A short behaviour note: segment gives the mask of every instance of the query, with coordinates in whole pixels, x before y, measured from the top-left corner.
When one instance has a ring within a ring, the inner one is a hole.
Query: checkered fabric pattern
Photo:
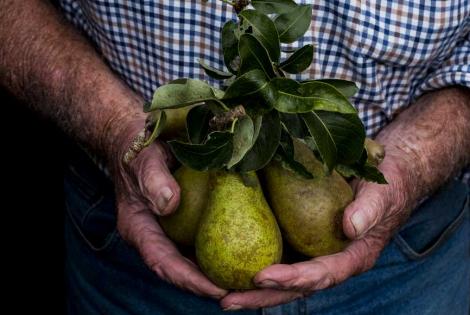
[[[313,43],[316,47],[314,64],[299,78],[334,78],[350,80],[358,83],[359,91],[352,101],[359,111],[369,136],[373,136],[383,127],[392,120],[395,114],[409,105],[424,92],[452,85],[464,85],[470,87],[470,6],[468,0],[316,0],[313,4],[312,25],[305,37],[293,46]],[[227,20],[236,18],[232,7],[219,0],[172,0],[150,1],[100,0],[60,0],[61,6],[68,19],[87,34],[115,71],[134,89],[149,101],[157,87],[173,79],[184,77],[205,79],[216,86],[220,83],[205,76],[198,64],[199,58],[214,67],[223,68],[220,41],[220,29]],[[307,0],[297,0],[296,3],[312,3]]]

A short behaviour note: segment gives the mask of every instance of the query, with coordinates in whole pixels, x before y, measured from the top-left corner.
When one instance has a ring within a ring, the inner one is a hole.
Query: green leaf
[[[292,79],[286,78],[276,78],[271,81],[271,85],[273,89],[277,91],[273,107],[279,111],[285,113],[304,113],[312,111],[316,108],[316,98],[306,97],[302,96],[299,91],[300,86],[298,82]]]
[[[251,26],[252,30],[252,35],[257,38],[267,51],[270,57],[273,62],[279,62],[280,52],[280,44],[278,35],[277,30],[272,20],[266,15],[258,11],[246,9],[242,11],[239,15],[243,22]]]
[[[300,84],[300,91],[303,96],[314,99],[315,106],[311,109],[318,110],[333,111],[343,113],[357,113],[357,110],[351,104],[345,96],[333,86],[329,84],[322,82],[315,81],[311,81]]]
[[[166,122],[166,113],[163,111],[157,111],[152,118],[155,121],[154,124],[153,130],[151,134],[144,144],[144,148],[148,146],[156,140],[163,130]]]
[[[365,131],[361,119],[355,114],[343,114],[321,111],[316,111],[316,114],[329,131],[335,144],[337,151],[337,163],[350,164],[357,162],[361,157],[363,151],[365,138]]]
[[[279,38],[282,43],[291,43],[297,40],[305,34],[309,27],[311,23],[312,15],[312,5],[300,5],[285,13],[279,15],[274,21],[274,22],[279,34]]]
[[[254,116],[272,109],[272,105],[275,96],[275,92],[271,87],[265,74],[260,69],[255,69],[244,74],[238,78],[228,87],[224,96],[223,101],[229,104],[237,105],[243,102],[246,110],[253,114]]]
[[[378,169],[378,168],[371,164],[367,162],[360,171],[359,176],[360,174],[360,177],[367,181],[379,183],[377,184],[388,184],[388,183],[384,176]]]
[[[270,85],[276,90],[288,93],[294,94],[299,96],[301,95],[299,89],[300,88],[300,84],[295,80],[288,78],[282,78],[276,77],[278,78],[275,78],[270,81]]]
[[[306,179],[313,179],[314,177],[311,172],[308,171],[303,164],[300,163],[291,157],[290,157],[286,155],[281,151],[283,150],[278,150],[277,154],[282,162],[282,166],[287,169],[297,174]]]
[[[335,111],[343,113],[356,113],[355,109],[343,95],[333,87],[325,83],[317,82],[311,82],[300,84],[295,80],[287,78],[274,78],[271,82],[272,89],[276,91],[275,100],[273,107],[279,111],[285,113],[305,113],[310,112],[313,110],[320,110]]]
[[[383,174],[372,164],[367,163],[363,165],[346,165],[340,164],[336,167],[336,171],[344,177],[348,178],[353,177],[360,178],[370,182],[375,182],[379,184],[386,184],[388,183]]]
[[[224,62],[228,70],[234,74],[238,74],[237,73],[239,69],[235,62],[238,56],[238,39],[234,32],[238,30],[238,24],[234,21],[229,21],[224,24],[222,30],[221,39],[221,43],[223,52]]]
[[[313,143],[312,147],[317,150],[321,158],[330,170],[334,168],[337,163],[351,165],[359,162],[362,157],[364,147],[365,133],[363,123],[356,114],[343,114],[321,111],[316,111],[311,113],[301,115],[305,122],[312,138],[307,140]]]
[[[259,116],[255,116],[254,121],[254,130],[253,141],[253,145],[257,140],[261,129],[262,123],[263,115],[257,115]]]
[[[279,146],[278,150],[280,150],[289,157],[292,157],[293,159],[295,152],[293,142],[291,137],[287,131],[283,130],[281,130],[280,146]]]
[[[353,96],[357,93],[358,89],[357,85],[354,82],[345,80],[333,79],[323,79],[319,80],[312,80],[308,82],[321,82],[326,83],[333,86],[347,98],[349,98]]]
[[[307,179],[312,179],[313,175],[306,169],[304,165],[295,160],[294,155],[294,145],[292,139],[290,135],[287,131],[283,130],[281,134],[280,146],[278,147],[277,154],[281,161],[283,166],[288,169]]]
[[[382,173],[379,171],[377,167],[369,163],[366,149],[363,150],[361,157],[357,162],[351,165],[347,165],[341,164],[336,168],[339,173],[346,177],[352,177],[352,176],[363,179],[367,181],[374,182],[381,184],[387,184],[386,180]]]
[[[209,131],[209,122],[213,115],[208,106],[204,105],[192,108],[188,113],[186,119],[186,127],[190,143],[195,144],[202,144]]]
[[[298,138],[305,138],[309,136],[309,132],[305,125],[304,121],[300,118],[298,114],[294,114],[280,113],[280,117],[283,124],[287,130],[293,137]]]
[[[237,165],[237,170],[241,172],[246,172],[260,169],[267,165],[274,155],[279,145],[281,130],[280,120],[278,112],[273,110],[263,116],[260,131],[255,143],[245,156]]]
[[[227,164],[227,168],[231,168],[241,160],[252,146],[253,146],[254,126],[252,119],[248,116],[244,116],[237,121],[234,133],[233,140],[233,151],[232,156],[230,160]]]
[[[205,102],[206,103],[202,106],[206,105],[211,111],[214,115],[220,114],[225,112],[230,109],[224,104],[224,103],[219,100],[209,100]]]
[[[209,134],[206,142],[202,144],[191,144],[173,140],[168,142],[173,153],[180,163],[190,168],[201,171],[205,171],[219,169],[225,166],[232,156],[233,144],[233,134],[229,132],[214,132]]]
[[[312,64],[313,58],[314,49],[313,45],[306,45],[296,51],[286,60],[280,64],[280,69],[287,72],[292,74],[296,74],[301,72],[305,70]]]
[[[199,60],[199,63],[200,65],[208,76],[213,77],[211,78],[222,80],[227,79],[233,76],[233,74],[222,71],[212,67],[206,64],[201,60]]]
[[[212,87],[212,89],[214,96],[218,99],[222,99],[225,93],[223,90],[218,89],[214,87]]]
[[[259,69],[255,69],[245,73],[236,79],[226,90],[223,98],[224,100],[243,97],[249,95],[259,92],[263,89],[267,88],[269,84],[269,80],[263,71]]]
[[[267,77],[271,78],[276,77],[272,65],[272,63],[266,50],[260,42],[253,35],[249,34],[244,34],[240,37],[239,44],[239,52],[241,60],[239,75],[243,74],[249,71],[256,69],[261,69],[265,73]]]
[[[194,104],[203,102],[206,100],[215,98],[213,90],[207,83],[199,80],[187,79],[182,79],[159,87],[154,93],[152,103],[150,107],[147,111],[152,111],[158,109],[166,109],[183,107]]]
[[[300,114],[305,123],[313,139],[316,148],[317,148],[321,158],[330,171],[335,167],[337,160],[337,149],[334,140],[333,136],[329,130],[327,126],[318,115],[318,114],[314,112],[309,112],[311,113]]]
[[[265,14],[280,14],[285,13],[291,10],[297,6],[295,2],[292,0],[252,0],[251,3],[252,5],[256,10],[261,12]]]
[[[340,175],[346,178],[359,177],[358,172],[351,166],[340,164],[338,164],[335,169]]]

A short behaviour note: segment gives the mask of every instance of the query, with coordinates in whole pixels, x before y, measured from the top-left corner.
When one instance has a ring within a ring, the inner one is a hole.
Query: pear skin
[[[186,118],[188,113],[193,106],[188,106],[180,108],[172,109],[165,109],[166,121],[165,126],[160,135],[159,138],[164,140],[171,139],[171,140],[176,139],[187,139],[186,130]]]
[[[208,198],[208,187],[209,173],[197,171],[184,166],[182,166],[173,174],[180,187],[181,191],[180,203],[175,212],[170,215],[159,218],[160,225],[170,239],[181,245],[194,246],[195,237],[201,216],[206,207]]]
[[[367,153],[367,159],[369,163],[375,166],[377,166],[382,162],[385,157],[385,151],[384,146],[377,142],[369,138],[365,138],[365,146]]]
[[[306,179],[282,166],[279,162],[273,161],[263,170],[264,177],[271,207],[275,214],[284,236],[292,247],[302,254],[312,257],[327,255],[335,253],[344,249],[348,243],[342,229],[342,220],[344,208],[353,200],[353,192],[349,185],[335,170],[329,176],[325,172],[323,166],[305,144],[295,140],[295,159],[302,164],[313,174],[314,179]]]
[[[282,240],[279,228],[273,215],[265,199],[256,174],[250,173],[254,180],[253,187],[245,186],[239,174],[222,171],[218,171],[211,174],[210,181],[210,191],[208,205],[201,219],[196,238],[196,255],[198,263],[202,270],[214,283],[223,288],[240,290],[255,288],[252,280],[256,273],[268,266],[280,262],[282,251]]]

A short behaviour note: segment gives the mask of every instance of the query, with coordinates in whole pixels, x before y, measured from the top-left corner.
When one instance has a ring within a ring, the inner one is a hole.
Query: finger
[[[173,212],[178,206],[180,198],[180,188],[170,172],[166,162],[168,161],[168,155],[160,144],[153,144],[142,151],[132,164],[136,180],[140,189],[142,196],[146,199],[148,207],[155,213],[159,215],[167,215]]]
[[[205,277],[194,263],[182,256],[174,245],[166,236],[155,220],[151,213],[147,211],[133,212],[129,211],[127,215],[121,215],[119,223],[119,232],[123,231],[123,237],[136,247],[148,267],[153,271],[161,278],[183,289],[188,290],[198,295],[211,297],[219,299],[227,294],[226,291],[218,287]]]
[[[343,228],[344,232],[349,238],[354,239],[364,236],[367,232],[376,226],[383,218],[385,213],[388,209],[388,205],[386,191],[383,186],[377,184],[360,182],[356,187],[356,196],[354,201],[345,209],[343,217]]]
[[[384,245],[384,240],[370,236],[353,242],[342,252],[332,255],[319,257],[311,260],[290,265],[279,264],[268,267],[261,271],[255,276],[254,281],[257,286],[264,288],[271,288],[285,290],[292,290],[304,292],[311,292],[333,286],[343,281],[356,274],[371,269]]]
[[[304,297],[301,292],[286,291],[282,291],[270,289],[262,289],[260,290],[252,290],[244,292],[237,292],[229,294],[221,300],[220,304],[223,309],[227,311],[231,311],[243,309],[254,309],[287,303],[296,299]]]
[[[176,253],[161,258],[159,262],[151,264],[150,268],[161,278],[180,288],[190,291],[201,296],[207,296],[215,299],[219,299],[226,295],[228,292],[218,287],[205,277],[196,265],[188,259],[175,252]]]
[[[161,141],[157,141],[156,144],[160,146],[162,150],[164,158],[165,163],[170,170],[170,171],[174,171],[177,166],[179,166],[179,163],[171,152],[169,145],[165,142]]]

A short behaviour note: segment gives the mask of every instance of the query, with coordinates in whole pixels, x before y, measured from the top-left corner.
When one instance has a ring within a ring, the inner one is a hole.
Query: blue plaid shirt
[[[453,85],[462,85],[470,87],[470,6],[468,0],[410,0],[406,1],[390,0],[319,0],[314,2],[312,24],[305,37],[293,47],[312,42],[316,47],[315,60],[311,68],[302,74],[300,78],[334,78],[350,80],[358,83],[359,91],[352,100],[359,112],[369,136],[373,136],[391,120],[401,110],[412,104],[414,100],[425,92]],[[187,77],[204,79],[217,86],[219,82],[206,77],[198,64],[199,59],[222,70],[223,66],[220,43],[220,29],[227,20],[236,18],[232,7],[219,0],[172,0],[150,1],[88,0],[60,0],[60,4],[68,19],[87,34],[114,70],[136,91],[149,101],[156,87],[176,78]],[[306,0],[297,0],[296,3],[311,3]]]

